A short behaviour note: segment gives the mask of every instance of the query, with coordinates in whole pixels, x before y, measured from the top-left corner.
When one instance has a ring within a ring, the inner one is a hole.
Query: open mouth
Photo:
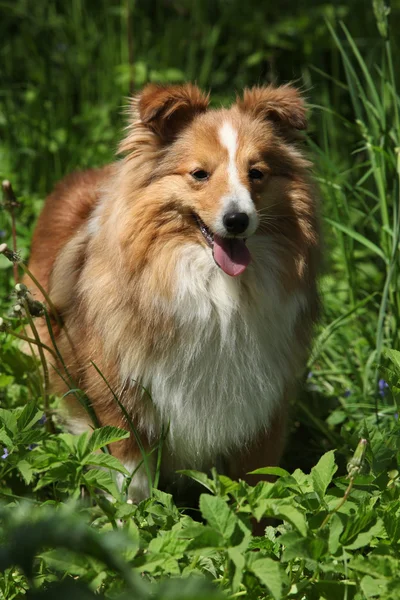
[[[209,228],[196,213],[193,213],[195,221],[208,245],[212,250],[214,261],[225,273],[231,276],[237,276],[244,272],[251,260],[251,256],[246,244],[246,240],[241,238],[233,237],[224,237],[212,232]]]
[[[193,213],[194,218],[204,238],[211,249],[213,249],[214,241],[214,235],[212,232],[201,219],[196,213]]]

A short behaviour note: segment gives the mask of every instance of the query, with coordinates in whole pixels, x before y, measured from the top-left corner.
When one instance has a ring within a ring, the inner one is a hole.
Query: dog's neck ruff
[[[295,373],[294,356],[299,353],[294,349],[293,329],[306,298],[299,292],[285,297],[280,281],[283,267],[272,242],[262,237],[250,241],[255,260],[246,272],[246,278],[232,278],[216,267],[209,248],[198,245],[188,245],[182,248],[176,271],[175,299],[163,308],[173,316],[177,332],[176,340],[165,355],[155,361],[151,358],[138,373],[134,364],[130,365],[130,378],[150,388],[158,423],[169,429],[167,442],[173,468],[206,468],[214,464],[217,456],[243,446],[268,426],[281,400],[287,383],[293,380]]]

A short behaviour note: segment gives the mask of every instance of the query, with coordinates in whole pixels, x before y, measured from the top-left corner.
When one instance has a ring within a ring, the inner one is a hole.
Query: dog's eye
[[[253,180],[259,180],[263,178],[264,176],[264,174],[258,169],[253,168],[249,170],[249,178]]]
[[[199,181],[206,181],[209,177],[209,173],[202,169],[197,169],[191,173],[192,177]]]

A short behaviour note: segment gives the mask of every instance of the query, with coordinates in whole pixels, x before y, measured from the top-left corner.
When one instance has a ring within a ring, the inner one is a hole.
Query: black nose
[[[236,234],[240,234],[244,232],[247,228],[249,224],[249,218],[247,214],[242,212],[231,212],[225,214],[223,218],[223,222],[226,229],[229,233]]]

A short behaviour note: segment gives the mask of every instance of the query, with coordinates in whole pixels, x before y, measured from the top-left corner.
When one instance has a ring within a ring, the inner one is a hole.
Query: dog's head
[[[251,255],[245,241],[255,235],[276,234],[285,229],[285,223],[292,225],[311,209],[301,198],[301,190],[304,186],[303,176],[309,165],[299,148],[299,131],[306,128],[305,103],[298,90],[288,85],[277,87],[271,86],[250,88],[228,108],[209,109],[209,98],[193,84],[166,87],[150,84],[133,100],[130,130],[120,147],[128,162],[136,158],[140,163],[140,170],[146,183],[147,202],[159,203],[161,211],[167,210],[169,234],[174,222],[180,237],[210,247],[216,264],[230,276],[240,275],[251,261]]]

